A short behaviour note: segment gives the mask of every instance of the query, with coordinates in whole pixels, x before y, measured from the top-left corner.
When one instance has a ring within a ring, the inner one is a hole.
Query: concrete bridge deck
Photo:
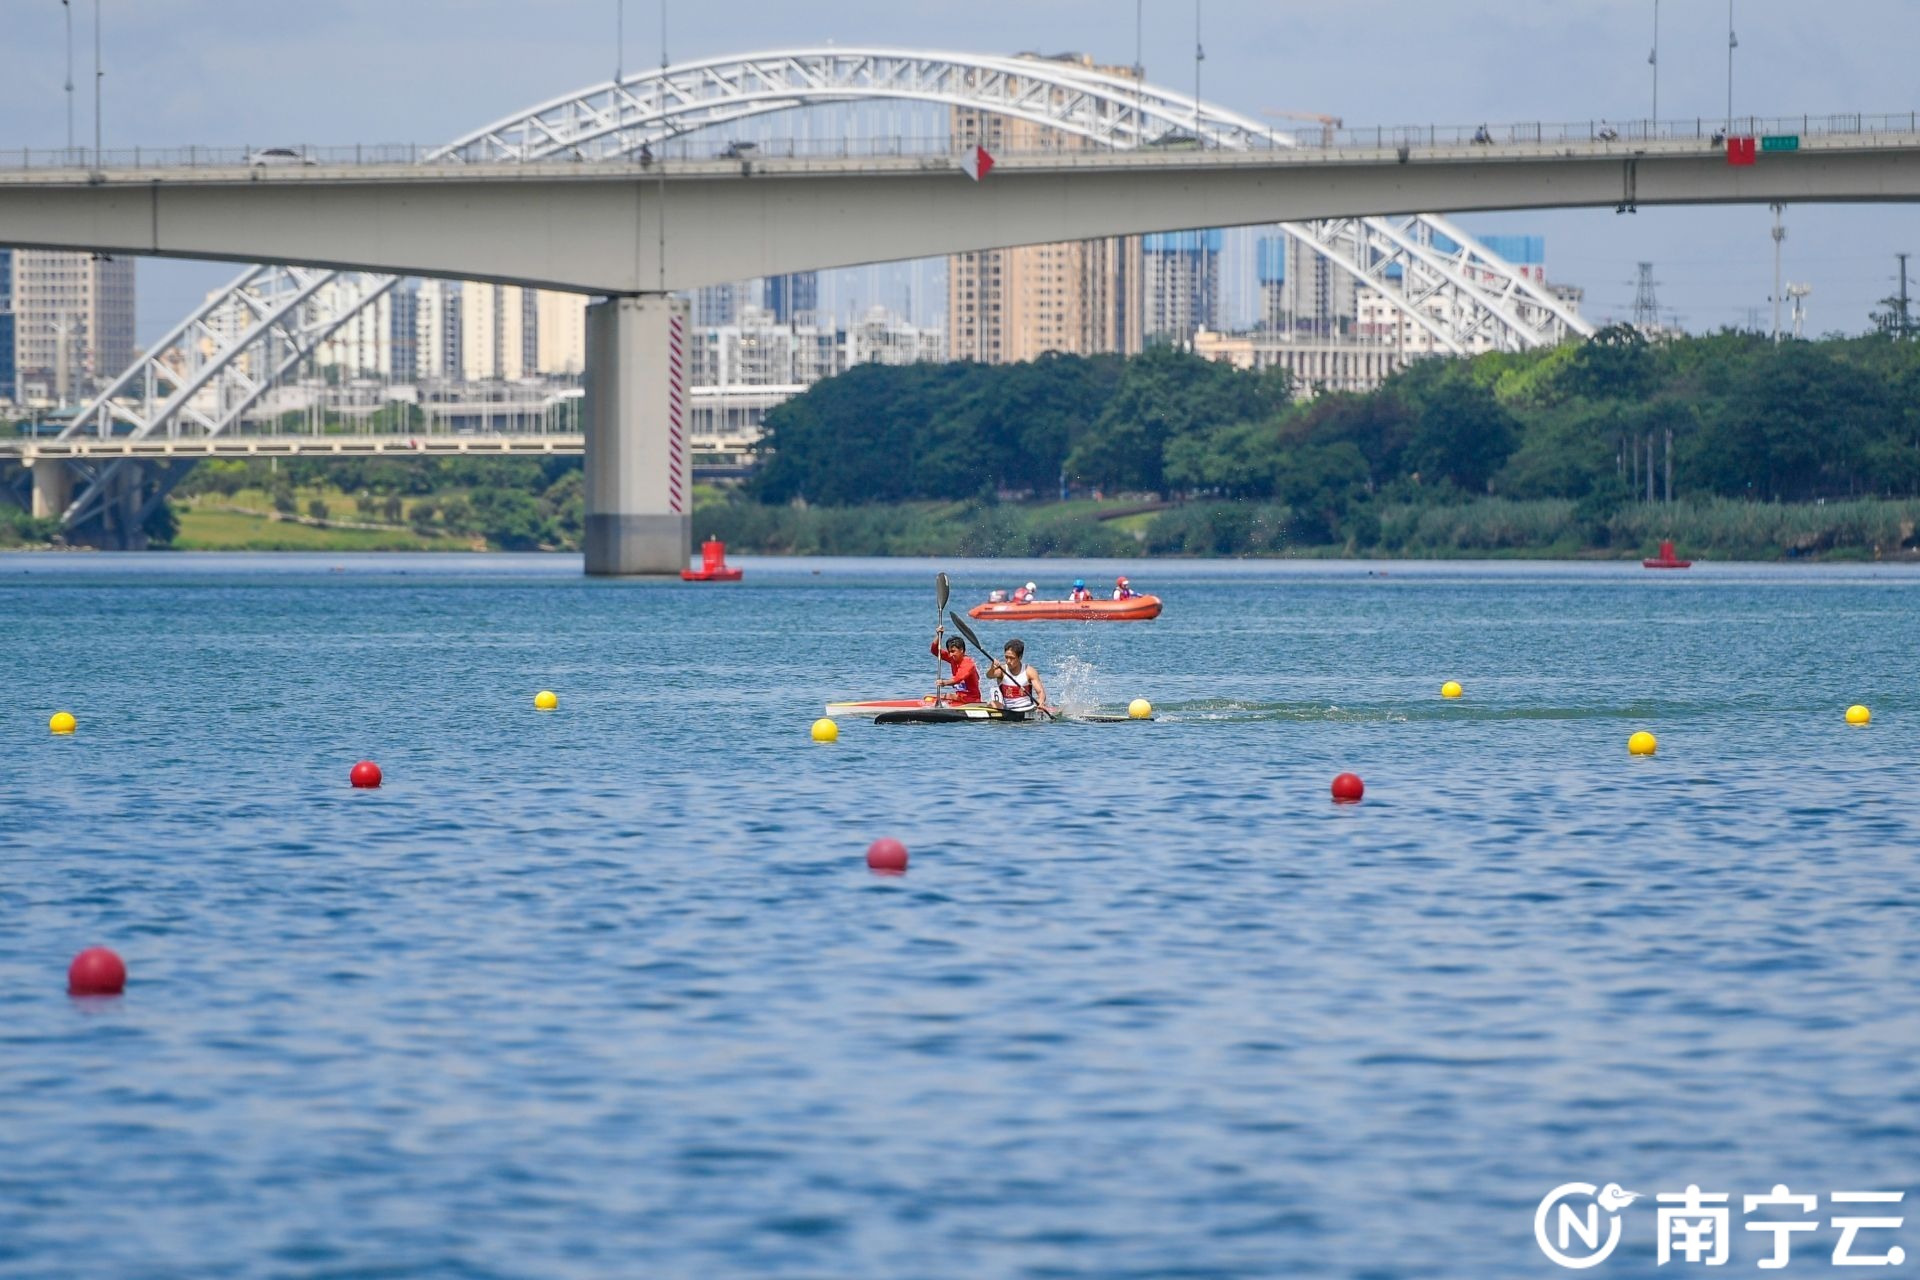
[[[1701,139],[1555,141],[1254,150],[1051,151],[1004,156],[985,181],[969,182],[956,155],[740,157],[662,161],[341,164],[0,170],[0,244],[274,263],[500,281],[613,296],[655,293],[744,278],[1017,245],[1159,231],[1410,212],[1722,203],[1905,201],[1920,199],[1920,132],[1814,134],[1749,166],[1730,166],[1723,150]]]

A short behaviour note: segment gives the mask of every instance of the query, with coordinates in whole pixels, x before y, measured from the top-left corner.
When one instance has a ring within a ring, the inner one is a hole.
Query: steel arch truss
[[[566,156],[592,161],[624,158],[665,140],[745,118],[828,104],[896,100],[964,107],[1032,122],[1090,145],[1126,150],[1174,136],[1224,150],[1291,147],[1294,139],[1226,110],[1122,76],[1054,59],[859,49],[817,49],[768,53],[681,64],[603,84],[495,122],[432,153],[444,163],[515,162]],[[236,423],[277,380],[309,359],[331,334],[398,282],[392,275],[254,266],[212,297],[88,403],[62,435],[218,435]],[[1589,336],[1593,329],[1542,289],[1443,218],[1421,214],[1407,219],[1358,218],[1279,227],[1388,300],[1445,349],[1462,354],[1481,344],[1513,350],[1558,342],[1570,331]],[[117,462],[89,475],[62,519],[70,527],[99,513],[113,490]],[[1404,288],[1389,284],[1388,266],[1398,263]]]
[[[255,266],[216,293],[84,407],[60,438],[89,434],[135,438],[219,435],[241,418],[273,386],[364,307],[391,289],[400,277],[369,273]],[[88,476],[61,519],[69,527],[97,515],[112,490],[111,480],[129,464],[114,461]]]
[[[592,160],[626,156],[672,137],[751,116],[823,104],[886,99],[965,107],[1032,122],[1118,150],[1170,137],[1197,138],[1208,147],[1235,149],[1292,145],[1292,139],[1246,117],[1122,76],[1055,59],[854,48],[827,48],[763,53],[686,63],[642,73],[548,102],[485,127],[434,153],[432,158],[468,162],[515,162],[563,156]]]

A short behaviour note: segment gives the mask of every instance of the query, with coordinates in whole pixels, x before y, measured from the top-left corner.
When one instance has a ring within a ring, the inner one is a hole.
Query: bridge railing
[[[1421,124],[1281,128],[1242,140],[1282,149],[1328,151],[1471,146],[1541,146],[1632,141],[1711,142],[1717,135],[1793,135],[1803,138],[1864,138],[1920,134],[1920,111],[1872,114],[1853,112],[1784,116],[1702,117],[1660,120],[1595,118],[1577,121],[1457,125]],[[0,172],[75,170],[82,171],[218,168],[296,169],[309,166],[343,167],[464,163],[437,145],[402,143],[193,146],[166,148],[0,148]],[[954,155],[964,148],[949,135],[864,138],[775,138],[741,141],[712,130],[649,145],[645,157],[662,163],[770,159],[848,159]],[[1062,135],[1039,145],[994,150],[997,158],[1078,154],[1107,149],[1084,139]],[[1212,149],[1214,141],[1175,130],[1145,145],[1147,152]],[[605,152],[584,153],[571,149],[540,156],[547,161],[603,159]]]

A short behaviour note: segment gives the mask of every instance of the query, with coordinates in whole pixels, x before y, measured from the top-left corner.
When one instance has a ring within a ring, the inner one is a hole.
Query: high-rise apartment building
[[[764,281],[763,296],[764,309],[771,312],[777,322],[783,324],[792,323],[799,314],[816,310],[819,304],[819,284],[817,272],[800,272],[769,277]]]
[[[688,295],[691,322],[697,327],[717,327],[735,324],[749,302],[747,285],[741,282],[697,287]]]
[[[15,381],[15,322],[12,310],[12,250],[0,247],[0,402],[8,402],[17,399]]]
[[[527,376],[537,365],[538,322],[535,291],[516,286],[467,281],[461,288],[462,377],[469,381],[514,380]]]
[[[316,346],[312,360],[318,367],[336,369],[345,377],[388,377],[399,369],[394,360],[393,341],[394,322],[392,302],[396,289],[390,289],[369,301],[364,301],[372,290],[367,277],[345,273],[323,285],[306,305],[319,315],[351,314]]]
[[[91,394],[100,382],[118,375],[134,357],[135,271],[133,259],[78,252],[13,250],[11,291],[18,398],[47,398],[66,404]]]
[[[1199,329],[1218,329],[1221,306],[1220,261],[1224,237],[1219,229],[1147,235],[1143,240],[1144,326],[1147,339],[1187,344]]]
[[[460,283],[441,279],[425,279],[420,282],[415,293],[415,352],[414,375],[427,380],[453,379],[461,376],[463,366]]]
[[[419,295],[410,281],[402,281],[388,294],[390,319],[389,327],[391,371],[393,376],[405,379],[413,376],[418,364],[418,338],[419,330],[418,307]]]
[[[543,375],[582,375],[585,369],[585,335],[587,298],[583,295],[541,290],[536,296],[537,348],[533,371]]]
[[[951,255],[948,261],[948,340],[951,358],[1003,364],[1032,359],[1046,352],[1138,352],[1143,344],[1140,238],[1116,237],[1083,242],[1017,247]],[[1074,150],[1090,145],[1086,140],[1038,124],[972,108],[955,107],[949,114],[954,145],[978,144],[991,152],[1049,149]],[[1133,78],[1132,67],[1099,67],[1105,73]],[[1062,60],[1093,68],[1092,58],[1063,54]]]

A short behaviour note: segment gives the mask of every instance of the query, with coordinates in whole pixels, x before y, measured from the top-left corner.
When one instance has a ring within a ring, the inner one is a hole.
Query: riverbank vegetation
[[[1278,372],[1252,373],[1162,348],[1132,358],[1051,356],[1023,365],[862,366],[818,385],[771,412],[756,474],[743,487],[696,490],[696,537],[719,536],[741,552],[932,555],[1062,555],[1637,556],[1670,537],[1683,553],[1729,558],[1920,555],[1920,345],[1878,336],[1780,344],[1735,331],[1655,343],[1618,327],[1592,341],[1540,351],[1420,362],[1372,393],[1303,395]],[[584,521],[579,458],[205,462],[181,483],[157,531],[179,548],[578,549]],[[44,523],[0,510],[0,542],[33,543],[51,535]]]
[[[703,525],[734,530],[741,547],[999,547],[1008,554],[1152,554],[1637,555],[1664,536],[1695,552],[1740,557],[1912,552],[1920,497],[1920,347],[1881,336],[1779,344],[1745,332],[1651,343],[1629,328],[1610,328],[1593,341],[1541,351],[1420,362],[1372,393],[1298,396],[1278,373],[1249,373],[1162,348],[1132,359],[1053,357],[1011,368],[960,364],[853,370],[770,414],[764,467],[729,511],[703,515]],[[1173,502],[1174,508],[1132,526],[1044,513],[1026,500],[1066,493]],[[895,511],[876,503],[966,503]]]

